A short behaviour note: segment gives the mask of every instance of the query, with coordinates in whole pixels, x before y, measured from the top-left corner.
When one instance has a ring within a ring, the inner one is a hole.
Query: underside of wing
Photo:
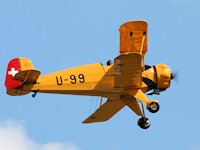
[[[112,117],[125,106],[127,105],[130,109],[138,115],[141,116],[142,114],[142,113],[139,106],[137,101],[134,97],[130,96],[126,96],[122,97],[118,100],[108,100],[101,106],[92,114],[85,120],[84,119],[83,123],[88,123],[101,122],[106,121]]]
[[[143,21],[131,21],[129,22],[124,23],[126,24],[121,25],[119,30],[120,32],[120,53],[123,54],[121,53],[137,52],[141,54],[142,58],[144,58],[145,53],[146,55],[148,40],[148,32],[147,34],[148,27],[147,22]]]
[[[133,111],[138,115],[141,116],[142,114],[142,113],[139,106],[137,101],[134,97],[130,96],[128,97],[121,98],[122,101]]]
[[[105,121],[109,119],[113,116],[126,105],[121,101],[117,101],[109,100],[106,102],[101,106],[91,115],[85,120],[84,119],[83,123],[88,123],[101,122]]]
[[[140,88],[142,83],[142,64],[141,55],[138,53],[130,53],[128,54],[122,54],[115,58],[114,63],[115,82],[115,87],[118,88],[125,88],[129,89],[134,88]]]

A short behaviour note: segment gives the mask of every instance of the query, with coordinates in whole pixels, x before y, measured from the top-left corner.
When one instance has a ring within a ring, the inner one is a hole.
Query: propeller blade
[[[171,75],[171,79],[177,81],[178,81],[178,73],[176,72],[172,72]]]

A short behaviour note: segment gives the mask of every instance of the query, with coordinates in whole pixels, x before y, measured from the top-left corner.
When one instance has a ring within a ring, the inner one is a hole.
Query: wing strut
[[[100,106],[102,106],[103,98],[104,97],[101,97],[100,102]]]
[[[146,32],[143,32],[142,42],[141,42],[140,55],[142,55],[144,44],[145,39],[146,35]]]

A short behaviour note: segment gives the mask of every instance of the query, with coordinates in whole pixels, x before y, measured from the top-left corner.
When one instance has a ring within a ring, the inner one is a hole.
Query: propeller
[[[174,80],[178,82],[178,72],[172,72],[171,75],[171,80]]]

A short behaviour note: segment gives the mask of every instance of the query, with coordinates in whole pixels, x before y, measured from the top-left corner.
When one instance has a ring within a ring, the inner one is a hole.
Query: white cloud
[[[22,124],[11,121],[5,121],[7,122],[0,123],[0,150],[78,150],[78,149],[74,144],[68,143],[55,142],[51,143],[40,144],[36,142],[27,136],[24,126]]]

